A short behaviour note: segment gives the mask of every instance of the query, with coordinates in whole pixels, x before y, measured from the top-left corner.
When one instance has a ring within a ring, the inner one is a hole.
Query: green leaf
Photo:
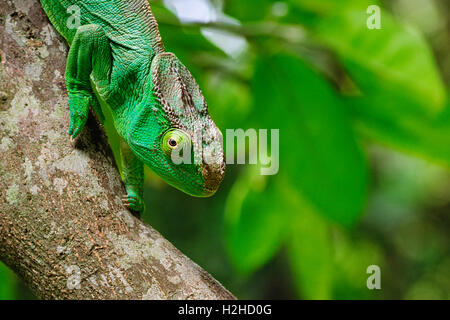
[[[345,1],[336,8],[337,2],[333,0],[334,6],[330,1],[292,0],[302,9],[315,11],[318,15],[314,23],[310,25],[315,36],[328,46],[335,50],[346,66],[350,63],[357,65],[366,71],[365,77],[370,77],[387,84],[418,102],[414,105],[429,114],[434,114],[444,108],[446,100],[446,91],[432,53],[423,36],[412,26],[399,23],[386,11],[381,10],[381,30],[370,30],[366,25],[369,16],[366,11],[368,7],[368,1]],[[359,85],[366,80],[349,68],[350,73]]]
[[[373,265],[380,266],[383,276],[383,270],[388,270],[389,266],[385,262],[383,258],[383,252],[380,244],[372,241],[361,235],[347,234],[339,230],[333,230],[333,285],[333,299],[376,299],[385,298],[384,294],[384,290],[368,290],[367,285],[367,278],[371,275],[367,273],[367,267]],[[388,278],[385,273],[383,279],[386,284]]]
[[[450,109],[449,101],[442,112],[435,116],[423,114],[421,104],[414,97],[396,89],[389,84],[370,77],[366,69],[355,63],[347,62],[347,66],[354,74],[358,74],[363,92],[361,97],[347,98],[346,105],[355,121],[360,132],[372,139],[394,148],[446,166],[450,166]]]
[[[450,104],[445,111],[436,117],[426,117],[420,114],[405,110],[405,108],[411,108],[416,102],[412,101],[408,98],[386,90],[379,90],[361,98],[349,99],[348,106],[353,116],[360,131],[370,138],[386,145],[400,150],[432,161],[445,166],[450,166]]]
[[[292,218],[290,226],[291,235],[288,242],[288,251],[295,282],[299,297],[307,299],[331,299],[333,280],[333,271],[332,267],[333,259],[330,246],[331,241],[327,224],[322,217],[315,212],[300,195],[286,189],[285,192],[289,194],[290,210],[299,213]]]
[[[16,292],[15,288],[16,284],[16,278],[13,272],[7,267],[2,263],[0,261],[0,300],[11,300],[16,298]]]
[[[209,111],[211,116],[215,121],[217,126],[225,132],[225,128],[233,128],[245,127],[249,113],[250,113],[251,102],[250,91],[247,85],[229,76],[221,74],[218,72],[210,72],[202,87],[203,93],[210,107]]]
[[[361,214],[365,205],[368,189],[368,170],[366,160],[356,141],[352,130],[340,100],[324,79],[303,62],[291,56],[282,55],[258,60],[253,81],[253,94],[255,98],[254,117],[260,127],[271,129],[280,129],[280,174],[284,175],[321,214],[345,226],[352,226]]]
[[[224,12],[240,20],[245,21],[250,21],[263,20],[270,11],[273,1],[265,0],[248,0],[244,1],[240,0],[229,0],[225,1]]]
[[[265,176],[261,176],[258,167],[254,166],[247,169],[236,182],[228,196],[225,209],[227,250],[230,256],[232,262],[238,271],[245,274],[249,274],[263,265],[276,253],[283,239],[286,228],[287,216],[287,212],[279,198],[280,194],[277,190],[276,182],[274,178],[269,178]]]
[[[313,0],[291,0],[291,2],[295,3],[303,9],[314,12],[322,16],[325,15],[329,15],[333,13],[347,10],[356,9],[366,8],[371,5],[379,5],[380,0],[338,0],[340,1],[332,0],[319,0],[321,1]]]

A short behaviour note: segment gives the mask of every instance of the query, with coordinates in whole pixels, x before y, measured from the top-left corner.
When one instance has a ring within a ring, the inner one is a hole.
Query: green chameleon
[[[114,125],[121,139],[122,176],[128,193],[123,199],[124,205],[137,212],[142,212],[144,208],[143,195],[144,163],[170,185],[192,196],[207,197],[215,193],[224,177],[225,169],[222,134],[210,117],[207,104],[195,79],[174,54],[165,51],[156,22],[147,0],[41,0],[42,5],[53,25],[70,45],[65,78],[69,98],[70,118],[69,136],[74,139],[80,134],[86,123],[91,106],[102,123],[105,119],[98,100],[103,100],[110,110],[113,117]]]

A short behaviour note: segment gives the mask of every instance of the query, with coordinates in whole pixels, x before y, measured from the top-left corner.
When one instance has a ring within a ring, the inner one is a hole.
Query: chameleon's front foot
[[[91,97],[86,95],[80,94],[69,94],[70,123],[68,134],[74,139],[81,133],[85,126],[88,118],[89,112],[89,108],[91,101]]]
[[[143,202],[142,196],[138,195],[133,189],[132,187],[128,188],[127,189],[127,195],[122,198],[122,202],[125,206],[131,210],[140,214],[144,211],[144,200]]]

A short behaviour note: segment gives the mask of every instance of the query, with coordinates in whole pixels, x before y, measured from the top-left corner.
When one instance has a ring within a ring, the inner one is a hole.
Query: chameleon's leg
[[[126,188],[127,194],[122,200],[125,206],[136,212],[143,212],[144,210],[143,194],[144,176],[144,170],[143,163],[135,156],[126,142],[121,139],[120,150],[122,166],[122,172],[123,178]]]
[[[111,52],[108,38],[101,27],[97,25],[85,25],[78,28],[70,49],[66,69],[66,84],[69,96],[70,122],[69,134],[74,138],[78,136],[85,126],[89,112],[90,104],[103,123],[104,117],[99,104],[93,92],[91,85],[91,76],[99,91],[104,93],[108,89],[112,63]]]

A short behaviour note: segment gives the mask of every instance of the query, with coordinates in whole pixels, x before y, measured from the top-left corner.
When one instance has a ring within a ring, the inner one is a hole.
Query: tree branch
[[[92,120],[74,146],[67,135],[69,116],[64,81],[64,72],[67,47],[50,25],[37,0],[5,0],[0,3],[0,57],[0,259],[18,273],[37,296],[44,299],[233,299],[234,297],[206,272],[186,257],[152,228],[134,217],[121,205],[120,198],[125,192],[104,134]]]

